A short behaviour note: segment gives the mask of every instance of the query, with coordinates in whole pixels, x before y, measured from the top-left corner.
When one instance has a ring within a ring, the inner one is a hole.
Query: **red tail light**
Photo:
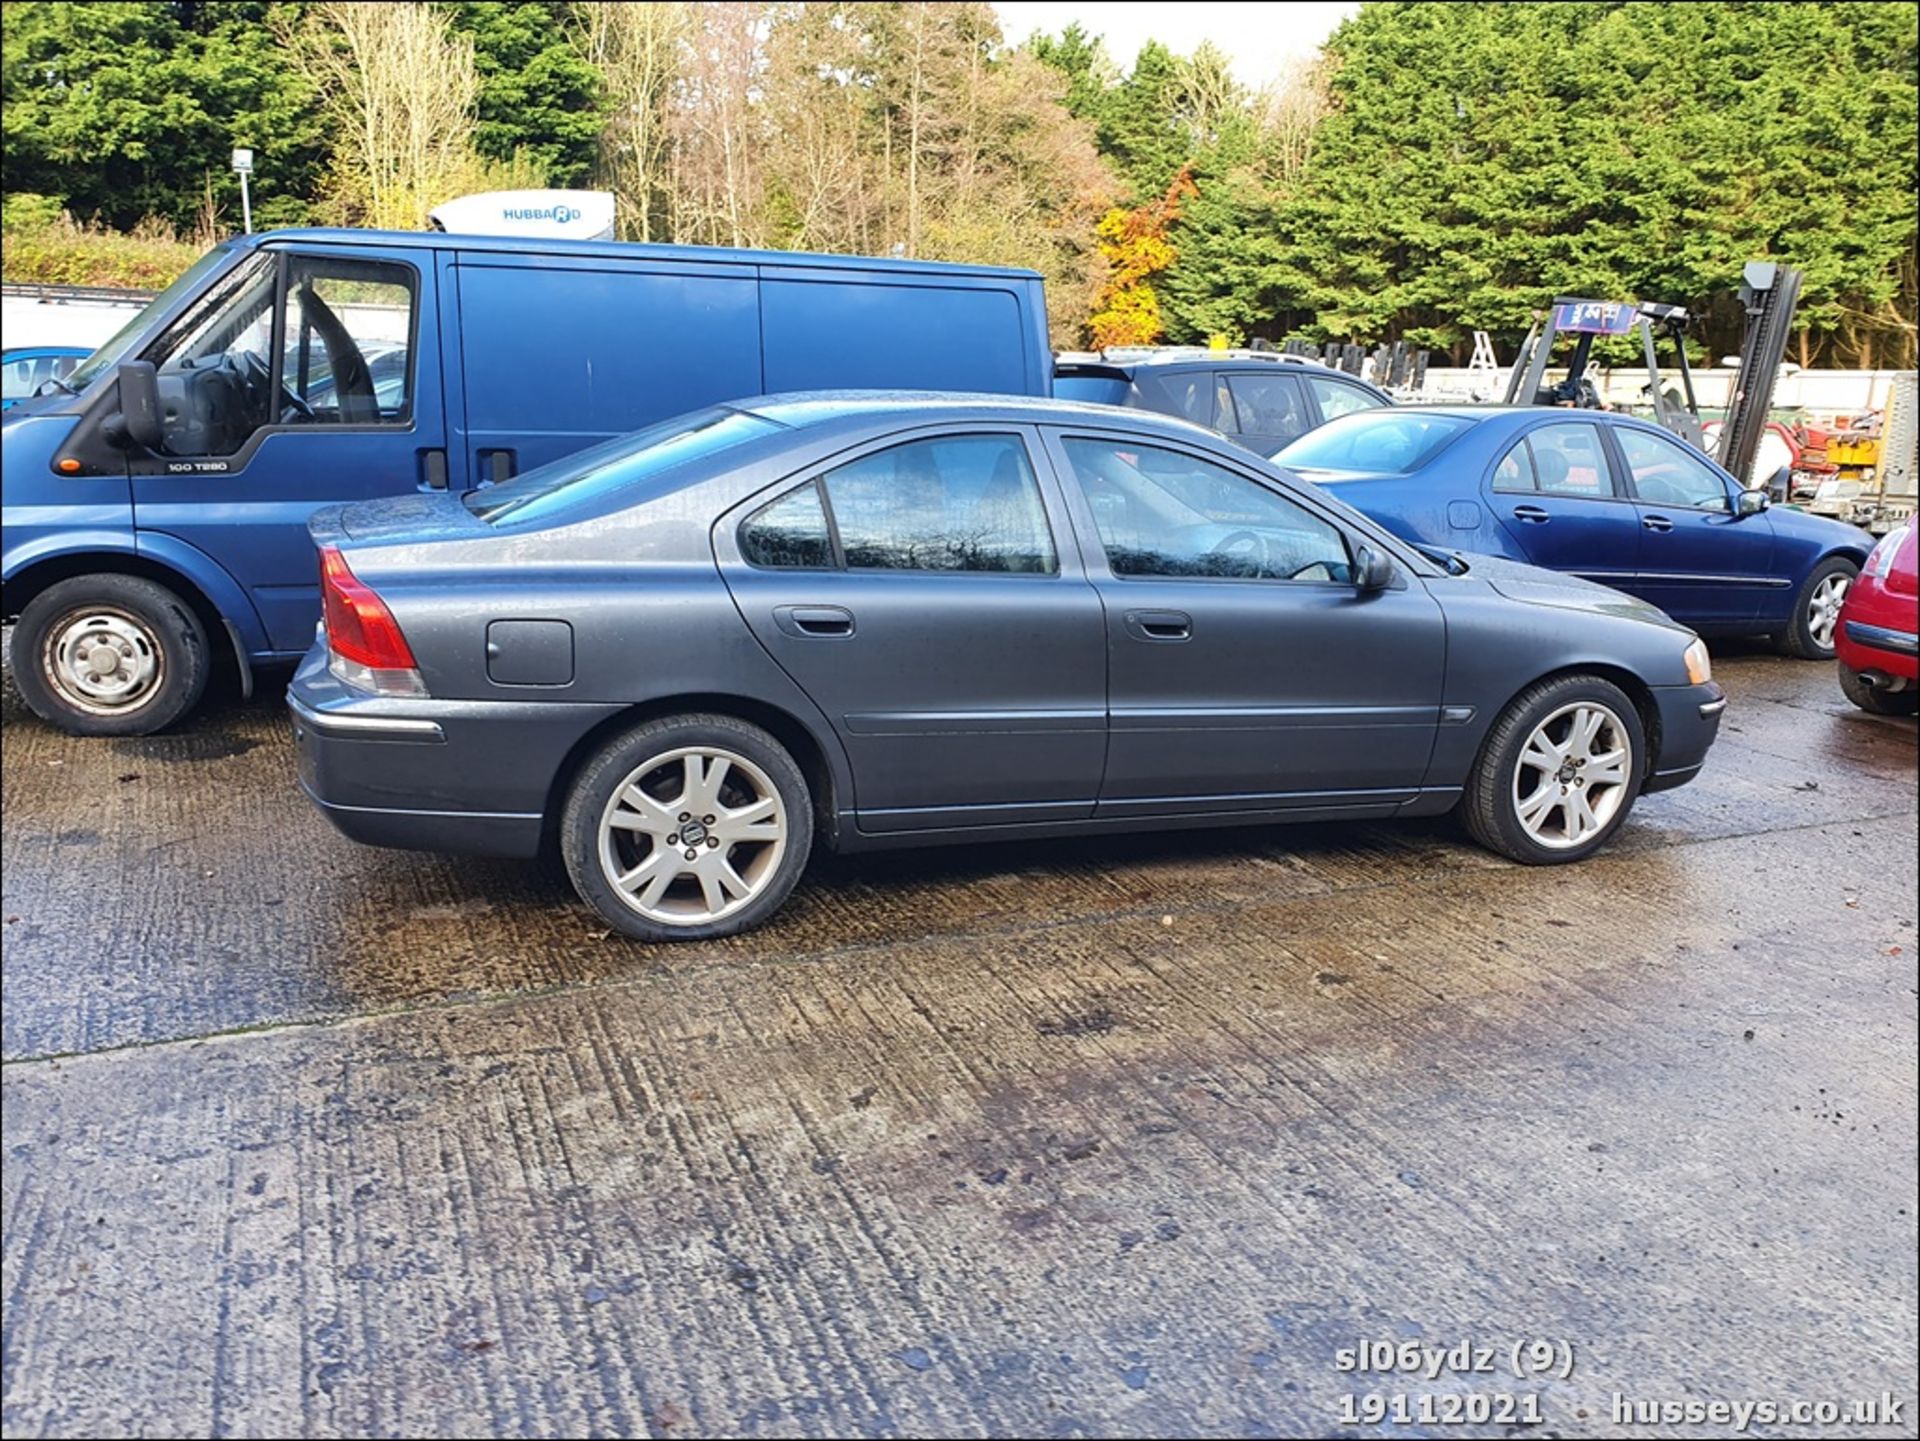
[[[333,673],[352,684],[389,695],[426,695],[411,648],[388,608],[377,593],[354,575],[341,551],[332,546],[321,548],[320,558],[324,623]]]

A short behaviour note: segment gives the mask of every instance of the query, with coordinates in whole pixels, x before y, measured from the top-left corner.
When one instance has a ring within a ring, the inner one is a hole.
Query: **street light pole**
[[[252,230],[249,183],[249,178],[253,168],[253,153],[251,149],[236,148],[232,153],[232,168],[239,176],[242,195],[244,228],[246,233],[250,234]]]

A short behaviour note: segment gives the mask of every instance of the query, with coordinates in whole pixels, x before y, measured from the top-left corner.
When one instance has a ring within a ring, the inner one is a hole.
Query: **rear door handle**
[[[774,609],[775,624],[785,633],[799,638],[845,638],[855,634],[854,616],[849,610],[836,606],[783,605]]]
[[[1669,518],[1658,515],[1647,515],[1642,517],[1642,524],[1647,530],[1658,532],[1670,532],[1673,528],[1673,523]]]
[[[1535,523],[1546,523],[1551,519],[1548,512],[1540,507],[1528,505],[1522,505],[1516,507],[1513,513],[1516,518],[1524,522]]]
[[[1192,618],[1186,613],[1170,610],[1136,610],[1125,613],[1123,618],[1126,629],[1135,639],[1151,642],[1182,642],[1190,639],[1192,632]]]

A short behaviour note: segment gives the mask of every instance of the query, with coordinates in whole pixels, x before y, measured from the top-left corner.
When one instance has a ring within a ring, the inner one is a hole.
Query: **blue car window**
[[[772,568],[834,568],[835,560],[829,527],[817,483],[811,481],[755,511],[742,525],[739,536],[742,553],[751,564]]]
[[[1636,497],[1655,504],[1711,510],[1727,510],[1730,503],[1726,485],[1719,474],[1703,459],[1675,441],[1623,425],[1614,430],[1630,474]]]
[[[1123,578],[1206,578],[1278,581],[1348,582],[1351,578],[1350,558],[1341,531],[1287,498],[1232,471],[1186,453],[1122,441],[1075,438],[1063,442],[1077,480],[1084,491],[1113,574]]]
[[[896,446],[860,457],[825,474],[825,488],[848,569],[1052,574],[1056,559],[1039,490],[1022,441],[1011,435],[946,436]]]
[[[1420,467],[1456,437],[1472,427],[1475,422],[1463,416],[1402,408],[1372,407],[1333,419],[1286,445],[1272,457],[1281,464],[1309,469],[1349,470],[1382,474],[1407,474]]]
[[[1527,435],[1540,492],[1576,498],[1612,498],[1615,493],[1597,427],[1590,423],[1553,423],[1533,430]]]
[[[1533,492],[1539,488],[1531,452],[1526,439],[1522,438],[1511,447],[1495,469],[1492,482],[1494,491]]]

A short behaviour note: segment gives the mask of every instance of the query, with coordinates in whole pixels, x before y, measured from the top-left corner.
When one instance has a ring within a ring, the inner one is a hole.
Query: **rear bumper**
[[[1914,631],[1844,615],[1835,640],[1836,654],[1841,663],[1856,672],[1877,671],[1911,680],[1920,679],[1920,637]]]
[[[348,688],[327,671],[324,651],[317,647],[303,662],[287,691],[302,789],[339,831],[358,842],[387,847],[526,857],[539,852],[552,783],[577,743],[619,706],[510,701],[405,700],[374,696]]]
[[[1716,737],[1728,700],[1722,688],[1710,681],[1703,685],[1654,688],[1652,692],[1659,721],[1659,742],[1654,768],[1643,782],[1643,792],[1654,792],[1673,788],[1691,781],[1699,772]]]

